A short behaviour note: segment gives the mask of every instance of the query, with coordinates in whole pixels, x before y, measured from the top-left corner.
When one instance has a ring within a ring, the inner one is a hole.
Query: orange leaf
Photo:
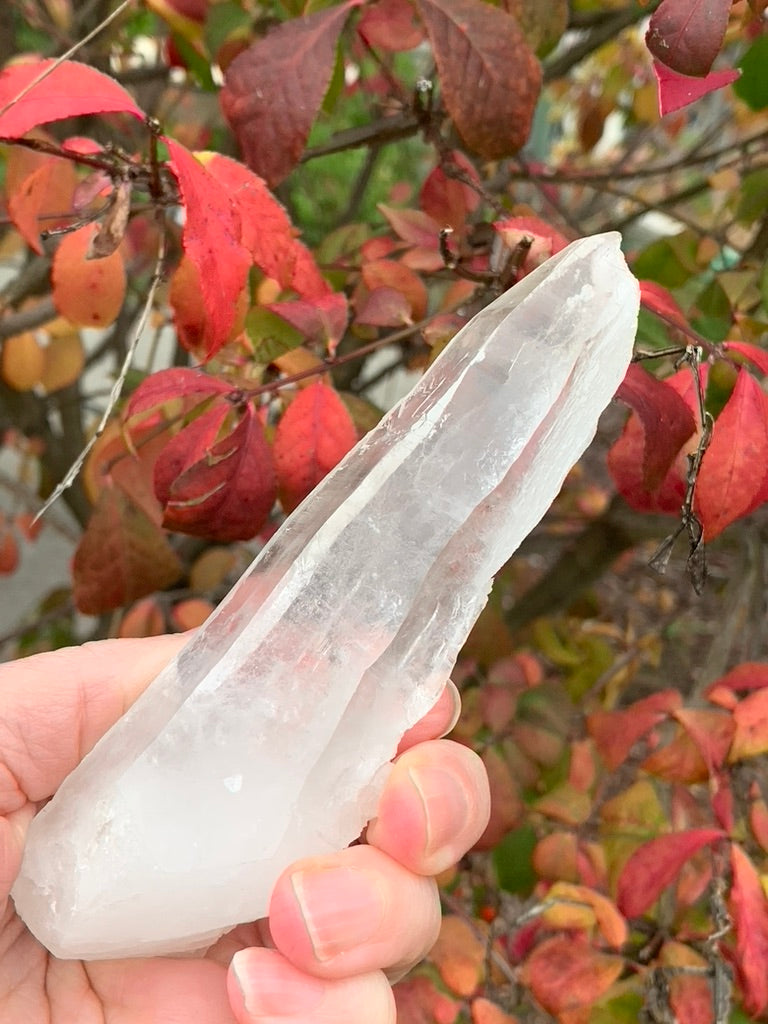
[[[214,605],[210,601],[199,598],[190,598],[175,604],[171,611],[171,620],[175,629],[182,632],[202,625],[214,610]]]
[[[710,774],[723,765],[730,749],[735,728],[732,716],[717,710],[681,708],[674,712],[674,716],[681,724],[698,748]]]
[[[364,264],[362,271],[362,279],[367,289],[372,292],[378,289],[390,289],[403,295],[407,302],[412,320],[420,320],[425,316],[427,305],[427,291],[423,281],[413,271],[396,261],[381,259]]]
[[[40,235],[41,228],[51,229],[67,221],[66,215],[71,209],[76,180],[73,164],[67,160],[50,156],[42,159],[19,183],[17,187],[7,191],[8,213],[15,226],[30,247],[39,254],[44,253]]]
[[[393,988],[397,1014],[397,1024],[454,1024],[461,1010],[461,1003],[446,994],[439,992],[430,978],[423,976],[415,976],[399,982]]]
[[[528,138],[541,83],[541,70],[516,20],[504,10],[478,0],[416,0],[433,48],[445,104],[464,142],[483,157],[494,158],[511,155],[522,147]],[[510,77],[510,68],[514,68],[514,77]]]
[[[123,615],[117,636],[124,638],[129,637],[137,638],[160,635],[165,632],[165,618],[162,610],[156,598],[148,597],[137,602]]]
[[[98,230],[98,224],[93,223],[63,237],[54,256],[52,269],[53,299],[59,313],[74,324],[93,327],[106,327],[113,323],[121,310],[125,296],[126,280],[123,257],[119,250],[103,258],[88,260],[86,256],[93,238]]]
[[[520,981],[528,986],[539,1004],[547,1011],[558,1017],[581,1008],[590,1006],[603,996],[620,975],[624,967],[623,957],[598,952],[591,947],[584,937],[571,936],[556,936],[545,940],[536,947],[523,965],[520,974]]]
[[[731,843],[731,856],[732,883],[731,892],[731,910],[736,938],[736,966],[740,977],[747,1010],[756,1015],[762,1015],[768,1007],[768,931],[768,903],[757,872],[754,865],[737,843]]]
[[[622,869],[617,888],[617,904],[627,918],[639,916],[654,903],[661,893],[676,877],[685,863],[699,850],[725,837],[725,833],[719,829],[699,828],[680,833],[660,836],[645,843],[632,853]]]
[[[768,663],[762,662],[744,662],[734,668],[725,675],[710,685],[704,695],[709,696],[713,690],[725,689],[735,694],[764,688],[768,688]]]
[[[172,585],[181,576],[181,564],[163,532],[118,487],[106,486],[102,491],[97,505],[75,552],[72,566],[74,600],[81,613],[94,615],[123,606],[139,598]]]
[[[295,508],[356,443],[357,435],[353,422],[344,404],[333,389],[318,381],[297,394],[281,418],[276,428],[274,442],[274,457],[281,503],[288,513]]]
[[[749,513],[765,500],[765,483],[768,472],[768,397],[755,379],[747,370],[740,367],[733,391],[716,421],[710,444],[703,458],[695,492],[695,509],[703,525],[705,541],[709,542],[733,521]]]
[[[430,954],[430,958],[438,969],[445,984],[455,993],[465,997],[473,994],[482,980],[486,959],[486,945],[478,937],[473,927],[466,921],[455,915],[445,915],[442,920],[439,937]]]
[[[543,920],[554,927],[563,928],[590,929],[596,925],[608,945],[618,949],[628,940],[628,927],[626,921],[614,903],[605,896],[586,886],[557,881],[547,892],[547,902],[554,901],[557,905],[544,911]]]
[[[484,997],[477,997],[472,1001],[471,1008],[471,1014],[472,1024],[519,1024],[517,1017],[506,1013],[495,1003]]]
[[[44,367],[40,383],[49,394],[72,384],[79,379],[85,364],[85,354],[80,334],[74,331],[52,337],[44,350]]]
[[[737,704],[733,711],[733,720],[735,724],[735,733],[728,760],[732,763],[745,758],[753,757],[768,751],[768,687],[747,695]]]
[[[45,354],[33,332],[29,331],[6,338],[3,343],[0,355],[0,372],[4,381],[16,391],[27,391],[35,387],[40,381],[45,363]]]
[[[17,540],[7,523],[3,523],[0,527],[0,575],[10,575],[15,571],[19,563],[19,549]]]

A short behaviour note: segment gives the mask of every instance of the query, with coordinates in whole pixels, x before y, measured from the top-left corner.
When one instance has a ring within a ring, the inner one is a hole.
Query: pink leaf
[[[73,61],[63,62],[20,98],[16,98],[55,61],[47,60],[28,64],[20,64],[7,69],[0,74],[0,138],[19,138],[37,126],[66,118],[95,114],[126,113],[143,120],[145,115],[127,91],[113,79],[89,66]]]
[[[270,31],[233,60],[227,69],[220,99],[223,111],[237,137],[247,164],[273,186],[287,176],[300,159],[311,127],[327,90],[333,69],[337,40],[352,6],[357,6],[359,0],[348,0],[338,5],[323,9],[304,17],[287,21]]]
[[[725,837],[725,833],[719,829],[699,828],[681,833],[661,836],[641,845],[627,860],[619,877],[617,891],[617,904],[624,915],[629,918],[639,916],[653,904],[667,886],[672,883],[688,860],[701,849]]]
[[[227,192],[221,189],[217,181],[187,149],[171,139],[165,139],[171,154],[171,168],[178,181],[186,216],[182,239],[183,249],[199,272],[204,306],[208,317],[206,335],[208,359],[226,343],[235,320],[237,300],[246,283],[251,260],[247,250],[241,242],[241,226],[239,214]]]
[[[667,67],[681,75],[702,77],[708,74],[723,42],[728,21],[732,0],[663,0],[651,16],[645,42],[653,56]]]
[[[739,70],[727,69],[710,72],[705,78],[694,78],[679,74],[657,61],[653,61],[653,69],[658,82],[659,108],[662,117],[692,103],[709,93],[729,85],[739,77]]]

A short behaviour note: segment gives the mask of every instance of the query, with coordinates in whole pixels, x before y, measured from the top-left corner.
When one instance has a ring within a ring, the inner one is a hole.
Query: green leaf
[[[533,867],[532,856],[538,840],[534,827],[526,824],[506,835],[493,850],[492,857],[499,887],[508,892],[523,895],[529,895],[538,880]]]
[[[192,76],[205,91],[212,92],[218,91],[218,87],[213,79],[209,62],[203,57],[196,50],[184,37],[177,33],[172,33],[172,38],[178,52],[182,58]]]
[[[731,306],[727,295],[717,280],[713,280],[701,291],[696,300],[695,305],[698,315],[691,321],[696,330],[712,341],[719,342],[724,340],[727,336],[731,326],[733,318]]]
[[[766,75],[766,66],[768,66],[768,36],[762,34],[746,52],[739,65],[741,77],[733,83],[733,91],[753,110],[760,110],[768,107],[768,75]]]
[[[749,226],[761,220],[768,208],[768,168],[762,168],[745,175],[742,181],[735,216],[742,223]]]
[[[267,364],[289,351],[302,345],[304,335],[282,318],[268,310],[257,306],[248,313],[245,324],[245,330],[254,348],[254,360],[258,363]]]
[[[695,262],[697,247],[696,239],[691,232],[684,232],[679,235],[656,240],[640,253],[634,262],[633,271],[638,278],[652,280],[668,288],[675,288],[684,285],[699,269]]]
[[[211,5],[207,15],[204,32],[204,37],[207,49],[213,58],[217,56],[222,46],[234,38],[241,37],[247,40],[250,34],[251,24],[251,18],[236,0],[225,0],[225,2]]]

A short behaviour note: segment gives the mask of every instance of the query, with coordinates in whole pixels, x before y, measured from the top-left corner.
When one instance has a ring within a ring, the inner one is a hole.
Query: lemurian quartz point
[[[38,939],[58,957],[86,959],[185,952],[204,947],[234,925],[263,916],[278,873],[296,858],[340,849],[356,837],[374,810],[386,768],[404,731],[432,707],[487,596],[492,578],[546,511],[570,469],[594,436],[598,417],[620,384],[632,353],[640,293],[620,251],[618,234],[606,234],[574,242],[472,318],[414,388],[322,483],[281,528],[207,623],[72,774],[32,824],[22,870],[13,890],[17,910]]]

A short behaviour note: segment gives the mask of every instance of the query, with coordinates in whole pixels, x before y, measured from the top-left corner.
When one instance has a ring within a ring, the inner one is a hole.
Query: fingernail
[[[270,956],[265,957],[266,951],[246,949],[236,953],[232,959],[231,968],[241,994],[244,1007],[247,1013],[254,1018],[304,1018],[318,1008],[325,994],[325,986],[322,981],[305,975],[272,951]]]
[[[453,705],[453,710],[451,719],[443,734],[445,736],[452,732],[460,717],[462,708],[460,692],[452,680],[448,679],[447,689],[451,697]]]
[[[442,769],[421,765],[409,769],[409,776],[423,804],[426,824],[425,857],[428,859],[454,843],[469,819],[470,809],[466,791],[458,784],[454,775]]]
[[[315,868],[296,872],[292,877],[292,885],[317,961],[325,962],[370,940],[380,929],[384,920],[385,905],[379,877],[364,869],[335,867],[324,869]]]

